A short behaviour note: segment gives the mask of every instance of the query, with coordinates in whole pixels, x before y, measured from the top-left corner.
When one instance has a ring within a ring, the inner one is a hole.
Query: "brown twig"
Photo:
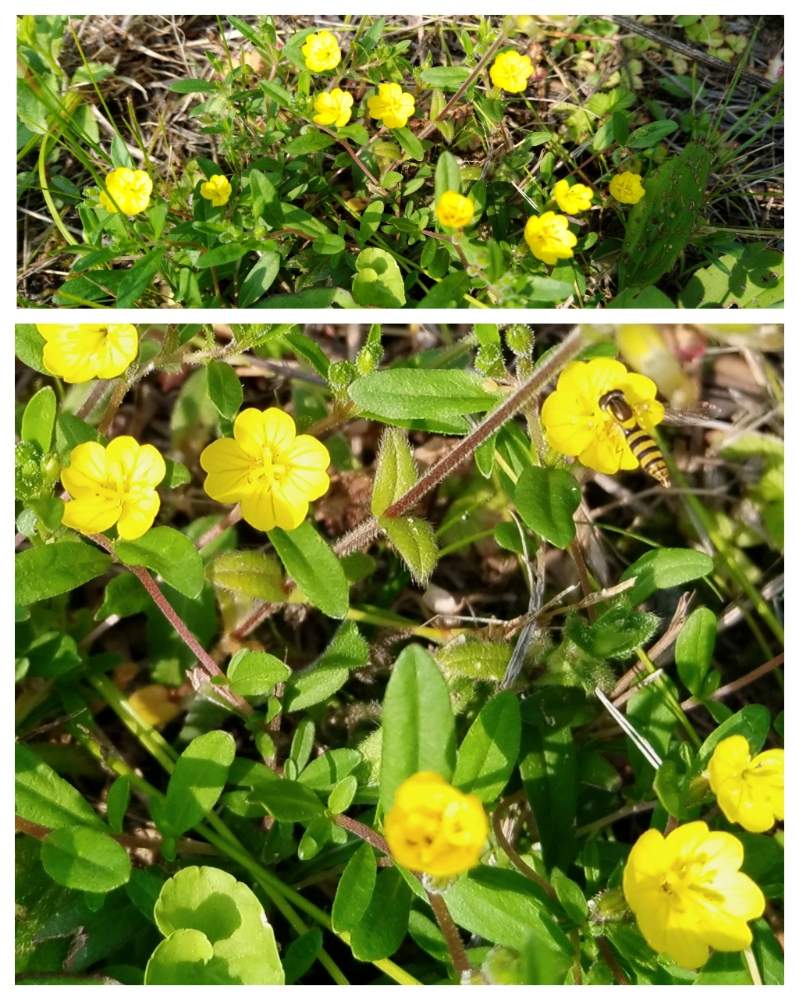
[[[150,572],[145,567],[126,564],[126,568],[137,577],[155,604],[187,647],[196,657],[207,679],[214,685],[214,689],[237,711],[246,716],[251,715],[254,710],[246,700],[232,691],[228,685],[226,676],[210,655],[200,643],[162,592]],[[101,534],[87,536],[111,555],[115,555],[115,550],[108,538]],[[225,683],[219,684],[219,679]]]
[[[143,849],[155,851],[159,850],[163,841],[162,837],[147,838],[121,833],[108,834],[122,846],[130,850],[139,850]],[[53,830],[48,827],[26,820],[19,816],[15,816],[15,830],[39,840],[45,839]],[[177,843],[178,850],[184,854],[217,855],[217,851],[212,845],[184,838],[180,838]]]

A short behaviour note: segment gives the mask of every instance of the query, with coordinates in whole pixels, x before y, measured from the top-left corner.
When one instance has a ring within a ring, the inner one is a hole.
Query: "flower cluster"
[[[524,239],[534,257],[550,267],[573,257],[578,238],[570,228],[570,218],[591,209],[595,192],[587,185],[560,178],[551,191],[551,201],[563,215],[550,209],[528,218],[524,231]],[[153,186],[152,180],[145,171],[119,167],[109,173],[98,199],[106,211],[133,216],[147,210]],[[366,99],[367,114],[388,129],[404,129],[416,110],[415,97],[396,82],[381,82]],[[531,58],[512,49],[506,49],[496,55],[488,71],[493,86],[509,94],[523,94],[535,70]],[[314,74],[324,74],[341,64],[342,53],[336,36],[326,28],[306,35],[300,50],[305,68]],[[354,96],[339,86],[314,94],[312,121],[322,127],[344,128],[352,119]],[[441,226],[458,231],[471,224],[474,217],[474,202],[466,195],[448,190],[435,204],[435,214]],[[609,193],[619,204],[634,205],[644,197],[645,191],[639,174],[625,171],[611,178]],[[226,205],[233,192],[229,181],[223,174],[215,174],[200,185],[200,196],[217,208]]]
[[[457,875],[476,865],[484,848],[488,832],[487,816],[477,796],[461,793],[435,772],[417,772],[402,783],[396,791],[394,801],[385,818],[385,835],[391,855],[399,864],[412,870],[443,878]]]
[[[623,876],[624,896],[647,943],[656,951],[669,957],[684,968],[697,968],[707,963],[711,948],[724,952],[742,951],[751,945],[752,933],[747,922],[762,916],[766,901],[758,885],[740,870],[744,856],[742,843],[730,833],[710,831],[704,822],[696,821],[677,827],[666,836],[652,828],[637,840],[629,854]]]
[[[618,421],[601,405],[602,398],[612,390],[620,390],[632,410],[638,425],[649,434],[665,418],[664,406],[656,399],[657,385],[646,376],[629,371],[620,361],[608,358],[595,358],[588,361],[575,361],[566,366],[559,376],[555,390],[545,399],[541,412],[541,418],[549,446],[563,455],[575,457],[585,466],[601,473],[610,474],[637,468],[639,463],[629,446],[627,437]]]

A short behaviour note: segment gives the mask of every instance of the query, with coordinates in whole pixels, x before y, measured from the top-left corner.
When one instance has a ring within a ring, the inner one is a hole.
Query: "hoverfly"
[[[634,410],[620,389],[607,391],[599,400],[599,405],[618,423],[624,434],[627,444],[643,471],[665,488],[671,485],[670,475],[661,450],[651,435],[643,429],[635,416]],[[699,426],[728,431],[731,426],[714,419],[720,412],[720,408],[713,403],[701,402],[690,408],[675,411],[665,406],[665,423],[678,425]]]
[[[669,487],[671,482],[667,467],[661,451],[653,438],[642,429],[635,416],[634,410],[625,397],[621,389],[612,389],[599,398],[599,406],[611,415],[622,429],[628,446],[643,470],[664,487]]]

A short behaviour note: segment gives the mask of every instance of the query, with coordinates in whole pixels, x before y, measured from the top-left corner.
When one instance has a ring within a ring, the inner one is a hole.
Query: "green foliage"
[[[23,550],[15,555],[15,589],[17,604],[27,605],[68,592],[103,574],[110,565],[110,558],[98,549],[81,541],[64,539],[47,546],[39,546]]]
[[[170,837],[177,837],[196,826],[213,808],[222,793],[235,752],[235,742],[229,733],[217,730],[196,737],[180,755],[170,778],[164,803],[156,809],[156,820],[163,832]]]
[[[188,598],[196,598],[202,589],[204,577],[201,557],[194,545],[185,535],[167,526],[157,526],[134,541],[118,541],[115,546],[115,554],[125,565],[144,566],[158,573],[166,582]]]
[[[451,776],[455,762],[455,737],[454,720],[447,686],[434,660],[420,646],[412,645],[405,648],[395,662],[384,699],[382,716],[383,726],[380,786],[380,799],[383,810],[390,809],[397,788],[406,779],[418,771],[434,771],[446,778]]]
[[[581,499],[579,486],[571,474],[563,470],[528,466],[518,480],[514,494],[514,501],[520,515],[529,528],[546,540],[560,548],[565,548],[573,541],[575,534],[574,516]]]
[[[475,794],[484,802],[493,802],[500,794],[510,778],[518,757],[521,738],[521,719],[517,697],[511,691],[502,691],[485,704],[465,736],[458,750],[455,767],[452,779],[453,784],[465,791]]]
[[[697,143],[689,143],[679,156],[670,158],[663,163],[646,179],[645,196],[632,208],[628,217],[619,265],[619,282],[622,289],[652,285],[673,268],[678,257],[690,240],[699,222],[704,201],[704,194],[711,168],[711,157],[708,149]]]
[[[145,975],[146,985],[283,985],[284,977],[273,931],[258,899],[248,886],[219,868],[191,866],[183,869],[164,883],[154,908],[155,921],[164,938],[150,957]]]
[[[361,251],[355,261],[356,272],[352,284],[352,295],[359,306],[371,306],[383,308],[402,308],[406,303],[405,291],[399,266],[393,256],[385,250],[375,248]]]
[[[362,843],[351,856],[343,872],[337,888],[332,910],[332,921],[334,928],[338,931],[350,932],[360,924],[366,913],[375,889],[377,873],[376,859],[373,848],[368,843]]]
[[[706,554],[698,551],[683,549],[660,548],[647,553],[626,569],[622,575],[622,580],[635,578],[635,585],[626,595],[631,604],[639,604],[651,596],[656,590],[674,587],[708,575],[713,571],[713,560]]]
[[[42,841],[41,862],[46,872],[55,882],[66,887],[94,893],[105,893],[125,884],[130,876],[131,864],[125,849],[105,833],[88,827],[62,827],[51,831]]]
[[[276,528],[269,532],[269,537],[287,572],[298,586],[307,600],[332,618],[344,618],[349,604],[347,580],[340,562],[316,530],[307,521],[291,532]]]

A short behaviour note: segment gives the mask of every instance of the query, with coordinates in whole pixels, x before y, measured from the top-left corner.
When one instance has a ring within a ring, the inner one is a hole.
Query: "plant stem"
[[[473,970],[468,958],[457,927],[453,921],[442,895],[427,889],[427,896],[437,922],[445,941],[456,973],[461,984],[467,981]]]
[[[136,576],[162,614],[173,627],[183,642],[196,657],[205,675],[222,697],[237,711],[245,716],[251,715],[254,710],[246,700],[232,691],[227,684],[227,678],[210,655],[199,642],[162,592],[148,570],[142,566],[126,565],[127,569]],[[109,554],[114,555],[114,547],[102,533],[88,536]],[[219,684],[219,679],[225,683]]]

